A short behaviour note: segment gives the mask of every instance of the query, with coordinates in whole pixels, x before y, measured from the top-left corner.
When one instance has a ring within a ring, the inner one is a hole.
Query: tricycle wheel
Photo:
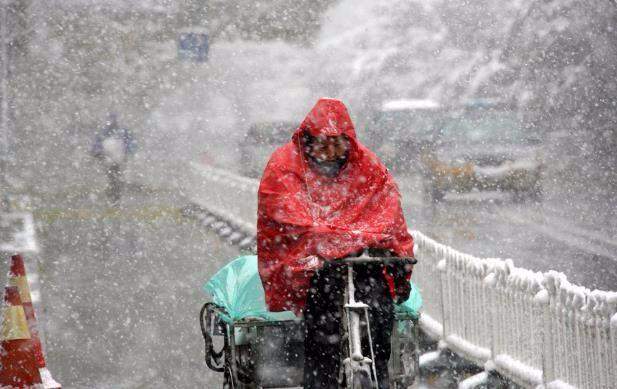
[[[224,371],[224,378],[223,389],[234,389],[233,378],[230,370],[229,367],[226,367]]]
[[[250,384],[246,384],[241,382],[234,381],[230,366],[226,366],[224,373],[224,378],[223,389],[258,389],[255,383]]]

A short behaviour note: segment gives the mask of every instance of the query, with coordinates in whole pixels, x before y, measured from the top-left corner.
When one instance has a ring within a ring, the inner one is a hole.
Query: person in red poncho
[[[335,259],[358,255],[366,250],[375,255],[413,256],[413,241],[403,217],[398,189],[387,169],[373,153],[358,141],[352,121],[344,104],[340,100],[323,98],[317,102],[288,142],[273,153],[264,171],[258,193],[257,247],[259,268],[268,307],[272,311],[290,310],[304,317],[306,327],[304,388],[336,388],[339,368],[339,329],[341,317],[340,309],[344,291],[342,266]],[[370,306],[369,312],[380,388],[389,388],[387,366],[390,351],[390,339],[394,315],[393,300],[400,303],[409,298],[411,266],[399,269],[386,269],[381,265],[373,264],[355,268],[356,297]]]

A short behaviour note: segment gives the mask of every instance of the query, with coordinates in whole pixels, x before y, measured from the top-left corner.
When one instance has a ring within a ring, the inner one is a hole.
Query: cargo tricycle
[[[205,361],[210,369],[223,374],[225,389],[292,388],[303,386],[304,344],[304,321],[290,312],[269,312],[266,307],[263,289],[257,270],[257,256],[243,256],[234,260],[217,272],[203,288],[213,301],[206,302],[200,311],[200,324],[205,343]],[[342,322],[341,327],[339,389],[378,389],[369,321],[368,306],[355,298],[354,267],[369,263],[381,262],[384,266],[395,261],[416,261],[410,258],[376,257],[363,256],[340,259],[346,266],[344,301],[341,301]],[[418,329],[419,310],[423,302],[417,288],[412,284],[410,297],[405,303],[395,306],[395,319],[391,341],[392,349],[389,365],[390,387],[394,389],[408,388],[414,381],[419,372]],[[362,349],[370,351],[365,356]]]

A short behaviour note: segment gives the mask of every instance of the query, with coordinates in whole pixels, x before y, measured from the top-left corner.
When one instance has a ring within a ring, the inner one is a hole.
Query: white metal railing
[[[481,366],[493,369],[523,386],[568,387],[610,389],[617,387],[617,292],[594,291],[569,283],[564,274],[553,271],[542,273],[515,267],[511,260],[474,257],[437,242],[418,231],[411,231],[415,241],[415,253],[419,261],[413,277],[423,296],[424,308],[420,323],[425,332],[453,351]],[[201,188],[186,188],[189,195],[202,207],[211,208],[247,225],[255,226],[258,181],[239,176],[224,170],[193,164],[191,169],[201,183]]]
[[[479,258],[464,254],[428,238],[419,231],[412,231],[417,246],[416,255],[419,261],[414,279],[426,301],[422,325],[427,326],[427,333],[435,333],[435,328],[442,328],[438,337],[448,347],[468,359],[494,369],[523,386],[530,387],[541,385],[556,387],[569,385],[580,388],[614,388],[617,382],[617,293],[586,289],[569,283],[564,274],[553,271],[541,273],[515,267],[511,260]]]
[[[257,213],[257,192],[259,181],[250,178],[239,176],[225,170],[196,163],[191,163],[189,172],[193,177],[184,189],[192,200],[202,207],[206,207],[219,214],[226,214],[235,219],[237,223],[249,224],[251,230],[255,232]]]

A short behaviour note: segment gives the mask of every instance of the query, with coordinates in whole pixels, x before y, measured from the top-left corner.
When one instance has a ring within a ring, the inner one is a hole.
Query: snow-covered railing
[[[456,353],[489,370],[494,370],[525,387],[567,387],[612,389],[617,381],[617,292],[594,291],[569,283],[564,275],[553,271],[541,273],[515,267],[512,261],[493,258],[480,258],[465,254],[435,241],[418,231],[411,231],[416,243],[416,253],[419,263],[415,268],[413,278],[420,289],[424,300],[424,310],[419,323],[425,332]],[[257,180],[239,176],[225,170],[194,164],[191,169],[200,184],[185,189],[195,203],[220,215],[227,215],[235,225],[251,226],[246,230],[255,231]]]
[[[495,264],[491,272],[486,279],[486,291],[489,296],[488,307],[492,314],[490,319],[492,329],[489,333],[492,345],[492,358],[498,371],[514,380],[527,386],[533,386],[544,383],[543,366],[543,355],[544,319],[542,302],[546,301],[542,286],[542,274],[519,268],[514,267],[510,260],[506,261],[495,260]]]
[[[200,164],[196,163],[192,163],[189,167],[193,178],[184,190],[188,193],[189,197],[202,206],[207,204],[208,208],[222,214],[225,213],[252,225],[255,226],[257,213],[257,191],[259,182],[257,180],[240,176],[226,170]],[[196,181],[201,184],[195,185]]]
[[[545,313],[545,331],[549,354],[547,360],[547,375],[549,380],[558,379],[579,387],[609,388],[617,386],[617,293],[586,289],[569,283],[562,273],[550,272],[545,275],[545,285],[548,296],[544,309]]]
[[[592,291],[569,283],[563,274],[555,272],[541,273],[515,267],[511,260],[476,258],[436,242],[417,231],[412,231],[417,246],[416,255],[420,263],[416,268],[414,278],[426,302],[421,324],[426,332],[436,337],[445,346],[464,357],[499,373],[526,387],[568,385],[581,388],[611,388],[617,381],[617,292]]]

